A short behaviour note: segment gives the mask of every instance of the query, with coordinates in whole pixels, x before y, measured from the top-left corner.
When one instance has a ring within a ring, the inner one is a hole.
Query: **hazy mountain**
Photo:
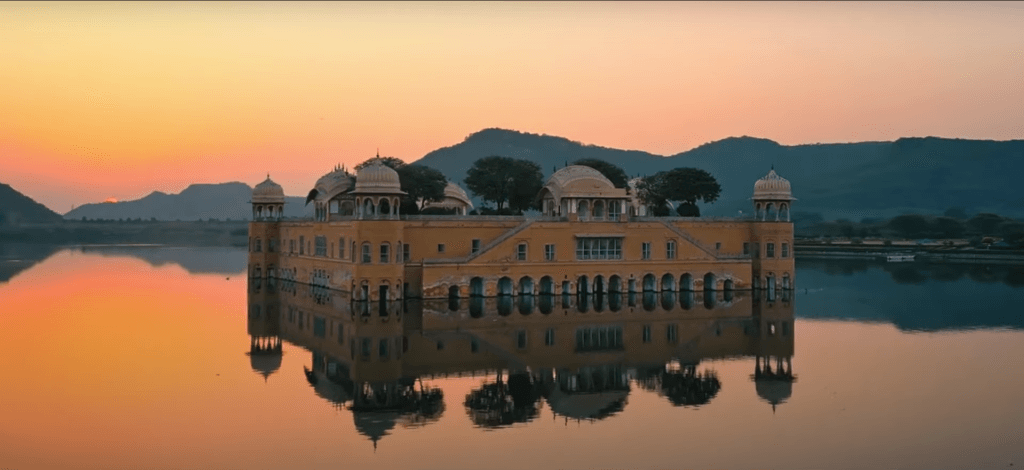
[[[0,183],[0,225],[26,223],[47,223],[60,222],[62,219],[60,215],[41,204],[15,190],[11,186]]]
[[[643,175],[678,167],[696,167],[708,170],[719,180],[723,189],[719,202],[701,207],[705,215],[736,215],[739,210],[749,213],[753,184],[774,166],[778,173],[792,182],[795,198],[794,211],[821,212],[828,218],[888,217],[908,212],[939,213],[950,207],[961,206],[972,212],[990,211],[1013,216],[1024,216],[1024,196],[1016,189],[1017,177],[1024,169],[1024,141],[989,141],[935,138],[903,138],[893,142],[875,142],[784,146],[770,140],[748,137],[726,138],[668,157],[639,151],[621,150],[582,144],[564,138],[498,129],[487,129],[468,136],[462,143],[432,151],[416,162],[439,169],[451,180],[461,184],[467,170],[477,158],[500,155],[531,160],[539,164],[546,176],[571,161],[582,158],[599,158],[620,166],[630,175]]]
[[[0,243],[0,283],[4,283],[9,282],[11,278],[48,258],[59,250],[59,246],[53,245],[26,243]]]
[[[141,259],[155,267],[159,267],[169,264],[179,265],[192,274],[209,274],[244,275],[247,269],[248,255],[245,247],[236,248],[228,247],[165,247],[143,246],[84,246],[80,249],[85,253],[107,256],[129,256]]]
[[[99,203],[82,205],[64,215],[65,219],[76,220],[84,217],[88,219],[147,219],[154,218],[167,221],[176,220],[188,221],[214,219],[250,220],[251,216],[251,197],[252,187],[240,182],[214,184],[194,184],[177,194],[168,194],[156,191],[140,199],[115,203]],[[285,216],[296,217],[311,215],[313,210],[304,206],[305,199],[300,197],[286,197]]]

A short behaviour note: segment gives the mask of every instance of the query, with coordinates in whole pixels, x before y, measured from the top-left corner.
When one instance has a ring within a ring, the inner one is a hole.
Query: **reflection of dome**
[[[253,203],[261,203],[284,204],[284,195],[283,188],[279,185],[271,180],[268,174],[267,179],[255,186],[252,192],[251,201]]]
[[[373,160],[367,165],[357,171],[355,187],[355,191],[361,193],[383,193],[392,194],[401,193],[400,181],[397,172],[383,164],[379,158]]]
[[[275,352],[254,352],[249,354],[250,358],[250,364],[254,372],[258,373],[266,379],[280,368],[282,361],[282,356],[280,351]]]
[[[393,429],[401,416],[399,412],[391,411],[382,412],[378,411],[365,411],[367,412],[354,411],[353,415],[357,432],[370,438],[373,442],[375,448],[379,440]]]
[[[573,165],[562,168],[553,173],[546,183],[544,188],[551,192],[552,196],[557,200],[567,197],[596,198],[622,198],[626,196],[625,189],[615,188],[612,182],[605,177],[602,173],[588,166]]]
[[[754,186],[754,199],[792,200],[791,187],[790,182],[780,176],[772,169],[766,176],[758,180]]]
[[[785,403],[791,396],[793,383],[788,380],[758,380],[754,383],[757,395],[769,403],[774,407],[779,404]]]
[[[612,415],[624,409],[629,392],[628,390],[614,390],[602,392],[586,393],[576,393],[568,394],[555,387],[547,399],[553,413],[574,419],[602,419]]]

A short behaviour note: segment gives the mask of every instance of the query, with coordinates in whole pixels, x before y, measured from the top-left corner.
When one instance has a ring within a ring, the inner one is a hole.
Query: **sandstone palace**
[[[321,177],[310,194],[315,210],[312,219],[283,219],[284,192],[269,178],[255,187],[252,194],[253,220],[250,225],[249,270],[251,278],[291,281],[340,292],[354,301],[379,301],[384,315],[389,301],[413,298],[454,300],[480,297],[613,295],[652,292],[729,292],[739,290],[766,290],[769,297],[794,288],[793,225],[788,219],[792,197],[789,182],[772,171],[753,185],[753,218],[648,217],[633,188],[617,188],[599,172],[587,166],[567,166],[553,173],[537,196],[543,210],[539,214],[522,216],[468,215],[471,200],[459,186],[449,183],[444,200],[430,204],[456,209],[456,215],[402,215],[399,210],[402,193],[397,172],[375,159],[354,174],[339,168]]]

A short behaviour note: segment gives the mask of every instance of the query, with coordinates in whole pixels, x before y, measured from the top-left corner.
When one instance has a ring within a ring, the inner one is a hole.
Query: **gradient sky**
[[[300,195],[336,163],[357,164],[377,151],[411,161],[436,148],[453,145],[482,128],[497,127],[562,136],[586,143],[669,155],[729,136],[752,135],[787,144],[889,140],[905,136],[934,136],[1005,140],[1024,138],[1024,7],[1023,3],[451,3],[5,3],[0,3],[0,180],[63,214],[74,204],[141,197],[152,191],[178,192],[191,183],[237,181],[255,185],[269,173],[289,194]]]

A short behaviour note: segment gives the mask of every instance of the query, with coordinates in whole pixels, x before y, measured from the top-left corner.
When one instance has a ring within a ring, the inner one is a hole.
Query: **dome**
[[[283,188],[279,185],[272,181],[268,175],[266,180],[256,185],[252,192],[251,203],[276,204],[285,204]]]
[[[444,193],[445,197],[458,200],[464,203],[470,207],[473,207],[472,203],[468,195],[465,190],[455,183],[449,182],[445,188]]]
[[[402,194],[399,177],[396,171],[388,167],[378,158],[374,160],[369,164],[358,170],[356,175],[355,192],[362,193]]]
[[[332,171],[324,175],[318,179],[314,187],[317,192],[316,199],[327,200],[332,199],[343,193],[351,190],[354,185],[352,175],[342,168],[338,167]]]
[[[794,200],[791,193],[791,186],[789,181],[780,176],[772,169],[766,176],[758,180],[754,186],[754,199],[787,200]]]
[[[581,165],[571,165],[554,172],[543,187],[549,191],[555,199],[561,199],[567,197],[590,198],[623,198],[627,197],[625,189],[618,188],[600,172],[590,167]]]

